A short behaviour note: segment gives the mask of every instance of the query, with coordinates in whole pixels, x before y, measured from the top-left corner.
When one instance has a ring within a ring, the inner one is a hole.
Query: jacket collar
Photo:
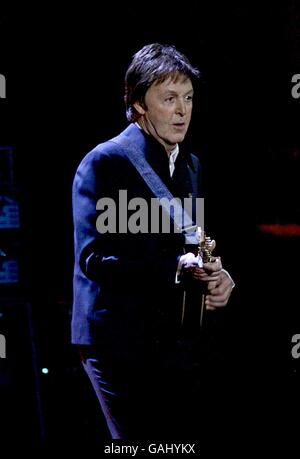
[[[155,138],[145,132],[141,128],[137,127],[135,123],[132,123],[121,133],[137,144],[144,153],[147,160],[151,165],[158,162],[168,165],[168,157],[164,148]],[[191,158],[191,154],[185,148],[184,144],[179,144],[179,152],[177,160],[180,158],[184,158],[187,162],[192,171],[195,172],[194,164]]]

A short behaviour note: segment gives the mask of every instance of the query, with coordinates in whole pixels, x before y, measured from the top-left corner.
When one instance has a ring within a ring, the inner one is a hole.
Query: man
[[[166,435],[188,435],[192,433],[186,421],[186,410],[193,401],[191,397],[199,388],[193,388],[195,368],[202,370],[198,337],[202,334],[197,323],[186,326],[183,312],[184,300],[190,284],[207,286],[206,309],[217,309],[227,304],[233,285],[231,278],[222,268],[220,258],[215,258],[201,267],[196,251],[186,251],[183,235],[174,231],[164,232],[130,230],[136,199],[143,198],[151,210],[151,201],[157,195],[130,158],[134,151],[142,165],[149,164],[148,174],[157,175],[173,196],[180,198],[201,196],[200,165],[196,157],[178,146],[184,139],[190,123],[193,103],[194,83],[200,74],[174,46],[152,44],[144,47],[134,56],[125,76],[125,99],[128,120],[132,123],[116,138],[99,145],[84,157],[76,173],[73,188],[73,208],[75,235],[74,299],[72,325],[72,343],[79,345],[82,362],[96,392],[112,438],[117,439],[148,439]],[[190,304],[199,312],[201,300],[200,293]],[[124,195],[132,207],[125,210],[122,202]]]

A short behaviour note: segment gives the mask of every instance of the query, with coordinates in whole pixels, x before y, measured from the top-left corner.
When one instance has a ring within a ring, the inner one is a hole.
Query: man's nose
[[[177,102],[176,109],[176,113],[177,113],[183,116],[184,115],[186,114],[186,108],[185,101],[181,99],[178,99]]]

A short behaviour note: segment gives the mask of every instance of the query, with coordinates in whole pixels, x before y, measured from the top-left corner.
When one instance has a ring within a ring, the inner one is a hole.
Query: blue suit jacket
[[[175,331],[179,323],[182,291],[181,285],[175,284],[175,275],[179,256],[183,253],[183,237],[179,234],[140,234],[118,233],[118,223],[115,234],[101,234],[97,231],[96,224],[99,213],[96,209],[96,204],[99,199],[105,197],[112,198],[117,204],[119,200],[119,190],[126,190],[128,203],[134,197],[142,197],[147,201],[154,197],[152,193],[119,146],[108,141],[99,145],[86,155],[77,169],[73,185],[74,242],[75,246],[74,287],[72,326],[72,342],[76,344],[87,344],[100,343],[106,352],[120,352],[120,345],[126,355],[137,349],[142,349],[147,342]],[[200,196],[200,168],[198,159],[193,155],[185,153],[181,147],[176,163],[175,171],[171,179],[169,173],[168,158],[164,149],[154,138],[146,134],[135,125],[131,123],[119,136],[125,136],[142,151],[146,159],[176,197]]]

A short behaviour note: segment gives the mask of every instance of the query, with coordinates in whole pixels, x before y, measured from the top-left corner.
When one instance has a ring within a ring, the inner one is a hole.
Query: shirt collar
[[[176,144],[175,148],[171,151],[169,156],[169,160],[173,160],[171,161],[175,162],[177,157],[179,153],[179,146],[180,145]]]

